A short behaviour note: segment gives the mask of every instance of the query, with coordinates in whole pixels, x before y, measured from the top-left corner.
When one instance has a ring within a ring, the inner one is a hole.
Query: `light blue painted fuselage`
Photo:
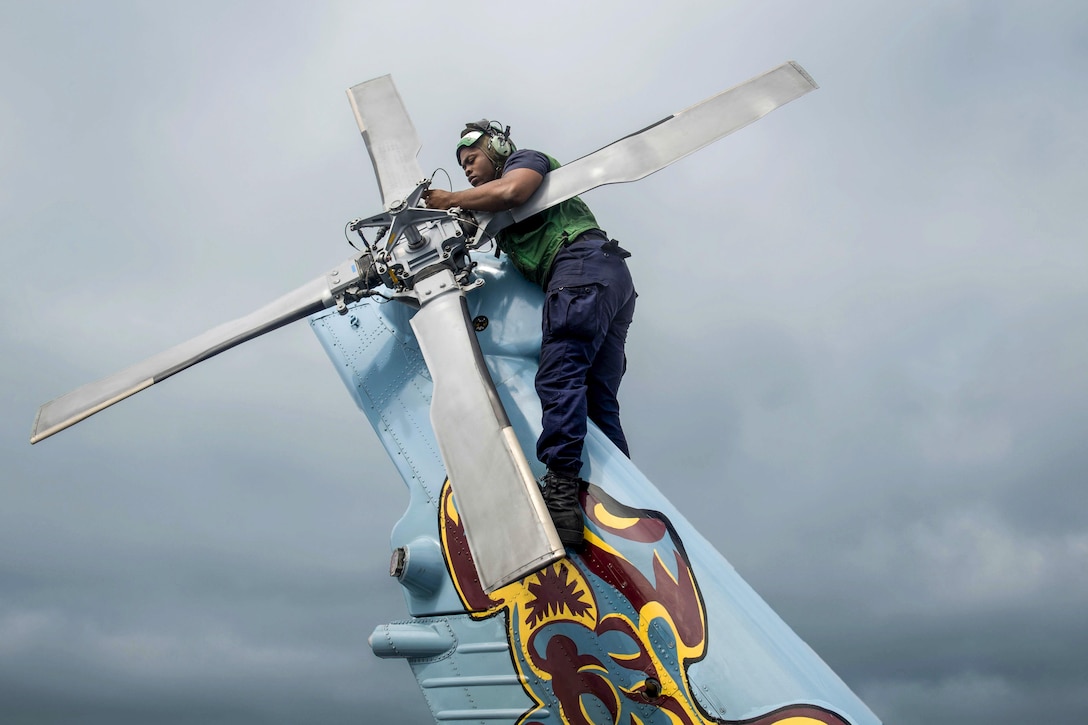
[[[623,722],[773,722],[877,724],[878,720],[829,667],[790,629],[640,471],[591,424],[585,448],[582,476],[594,485],[585,501],[590,538],[600,545],[555,571],[581,587],[555,588],[564,604],[546,610],[532,600],[553,580],[545,577],[486,601],[474,590],[453,514],[443,506],[446,476],[429,419],[431,380],[409,323],[414,311],[408,304],[371,299],[340,315],[332,309],[311,317],[311,324],[355,400],[370,421],[410,490],[409,508],[393,528],[391,546],[400,552],[398,571],[410,618],[376,628],[370,643],[378,656],[407,658],[437,721],[534,723]],[[487,318],[478,339],[514,430],[537,475],[545,472],[532,454],[540,431],[540,405],[533,385],[539,351],[542,293],[504,263],[489,256],[480,259],[477,272],[486,285],[467,296],[471,316]],[[684,582],[688,566],[695,585],[696,598],[673,593],[675,581]],[[657,533],[648,539],[627,533],[640,517]]]

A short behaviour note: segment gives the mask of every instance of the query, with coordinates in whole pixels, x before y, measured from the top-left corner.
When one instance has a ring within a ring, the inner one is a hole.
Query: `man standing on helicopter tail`
[[[583,543],[584,527],[579,500],[581,456],[588,419],[593,421],[625,455],[630,455],[619,417],[618,388],[626,367],[624,348],[637,297],[625,260],[630,254],[608,238],[585,203],[576,196],[501,230],[497,243],[521,274],[545,289],[540,364],[535,383],[541,403],[543,431],[537,443],[537,457],[548,469],[542,480],[544,500],[564,546],[577,547]],[[424,193],[428,207],[440,209],[459,207],[468,210],[495,212],[519,207],[539,188],[546,174],[560,166],[554,158],[534,150],[517,150],[509,138],[509,127],[485,120],[467,124],[456,147],[457,159],[472,188],[457,192],[433,189]]]

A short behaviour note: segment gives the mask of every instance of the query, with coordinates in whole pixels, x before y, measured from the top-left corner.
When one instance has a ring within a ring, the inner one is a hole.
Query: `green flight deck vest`
[[[509,226],[498,234],[499,248],[510,257],[513,264],[526,278],[543,287],[548,277],[553,260],[559,249],[588,230],[599,229],[596,219],[586,204],[578,197],[574,197]],[[551,172],[561,166],[557,160],[545,154],[549,160]]]

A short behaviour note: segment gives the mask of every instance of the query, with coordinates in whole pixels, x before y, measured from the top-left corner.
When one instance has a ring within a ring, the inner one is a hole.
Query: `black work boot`
[[[583,514],[578,500],[580,487],[583,482],[579,477],[562,474],[549,469],[542,479],[543,487],[543,497],[554,525],[564,546],[574,548],[582,547],[584,541],[584,525]]]

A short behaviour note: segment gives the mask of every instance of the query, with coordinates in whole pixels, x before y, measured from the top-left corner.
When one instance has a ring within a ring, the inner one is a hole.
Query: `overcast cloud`
[[[391,72],[424,143],[423,169],[446,168],[461,188],[450,145],[465,121],[487,116],[511,125],[516,142],[570,160],[791,58],[803,64],[822,88],[647,180],[586,195],[602,224],[630,250],[640,296],[622,401],[634,458],[779,613],[889,725],[1082,722],[1088,709],[1088,524],[1085,519],[1088,415],[1088,82],[1088,7],[1080,2],[673,2],[652,10],[629,2],[549,3],[0,2],[0,395],[0,720],[16,723],[132,723],[431,722],[407,665],[374,658],[365,641],[372,627],[406,615],[401,592],[387,572],[389,530],[408,502],[404,487],[306,325],[299,323],[218,357],[32,448],[28,432],[39,404],[260,306],[347,257],[343,223],[381,208],[376,185],[343,89]]]

